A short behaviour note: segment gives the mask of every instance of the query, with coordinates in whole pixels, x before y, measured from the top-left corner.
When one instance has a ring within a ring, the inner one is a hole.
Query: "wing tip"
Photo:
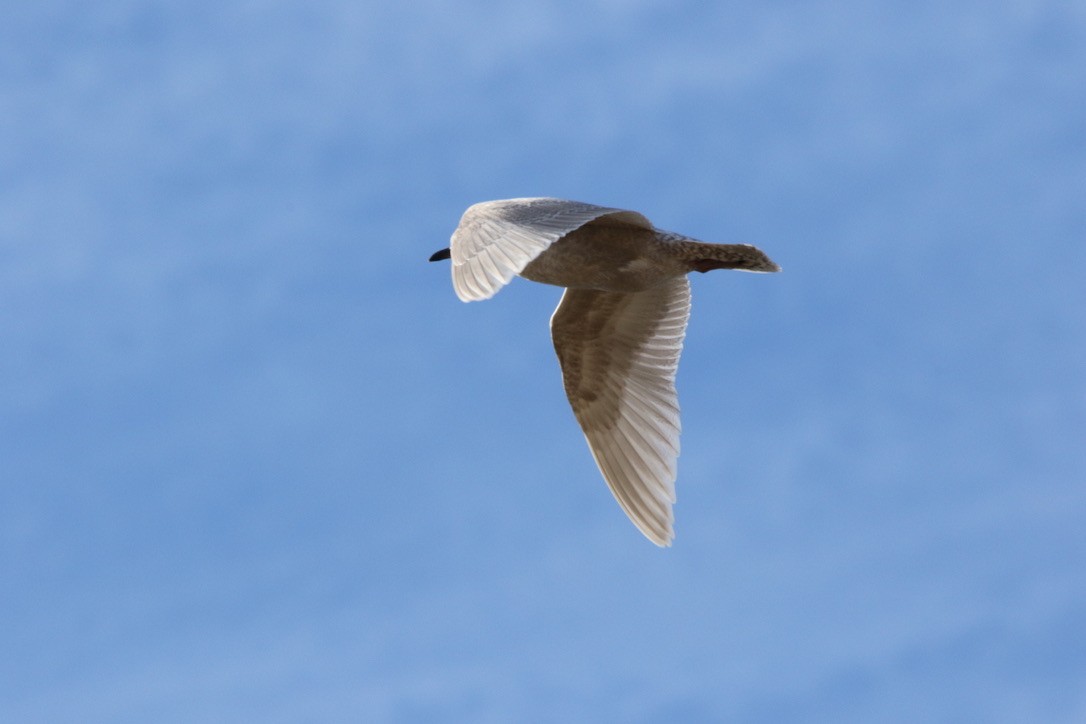
[[[672,547],[675,535],[673,530],[669,527],[667,531],[666,536],[662,537],[650,534],[644,530],[640,531],[656,546],[662,548],[668,548]]]

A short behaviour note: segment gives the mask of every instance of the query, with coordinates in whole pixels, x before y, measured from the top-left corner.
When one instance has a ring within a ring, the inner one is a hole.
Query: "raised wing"
[[[453,284],[458,297],[465,302],[490,298],[550,245],[565,235],[596,219],[608,216],[642,228],[653,228],[648,219],[635,212],[552,198],[522,198],[479,203],[468,208],[450,239]]]
[[[667,547],[673,538],[673,506],[680,429],[679,408],[674,383],[690,308],[689,284],[685,277],[680,277],[636,294],[567,289],[551,321],[552,338],[561,364],[566,392],[596,462],[617,501],[634,524],[655,544]]]

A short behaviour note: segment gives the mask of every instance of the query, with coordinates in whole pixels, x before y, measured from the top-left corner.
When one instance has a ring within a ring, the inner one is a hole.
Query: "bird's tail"
[[[703,273],[719,269],[729,269],[764,273],[780,271],[780,267],[763,252],[754,246],[742,244],[711,244],[700,242],[687,242],[684,246],[685,255],[690,261],[691,270]]]

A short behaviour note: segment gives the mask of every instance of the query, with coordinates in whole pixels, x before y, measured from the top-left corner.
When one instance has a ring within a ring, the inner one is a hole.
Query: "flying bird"
[[[690,309],[689,273],[725,269],[776,273],[780,268],[756,247],[743,244],[711,244],[657,228],[638,212],[552,198],[520,198],[479,203],[467,208],[451,238],[451,245],[430,256],[432,262],[451,258],[453,288],[463,302],[488,299],[515,276],[566,288],[549,324],[562,372],[566,394],[602,475],[622,509],[643,534],[660,547],[673,541],[673,510],[680,429],[679,407],[674,383]]]

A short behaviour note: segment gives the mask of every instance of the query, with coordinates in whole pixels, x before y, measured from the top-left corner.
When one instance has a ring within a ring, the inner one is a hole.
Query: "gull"
[[[599,469],[622,510],[647,538],[659,546],[669,546],[674,538],[673,518],[680,424],[675,378],[690,310],[689,273],[725,269],[774,273],[780,268],[756,247],[744,244],[711,244],[659,229],[638,212],[555,198],[519,198],[478,203],[467,208],[451,238],[450,247],[432,254],[430,262],[451,259],[453,290],[463,302],[487,300],[516,276],[566,289],[549,323],[567,397]]]

